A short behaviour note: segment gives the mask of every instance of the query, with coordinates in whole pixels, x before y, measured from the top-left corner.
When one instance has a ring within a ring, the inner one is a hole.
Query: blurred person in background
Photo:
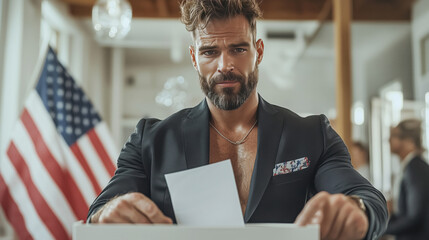
[[[369,152],[367,147],[361,142],[353,142],[353,143],[350,149],[351,158],[352,164],[356,171],[358,172],[364,177],[371,182],[370,178],[369,157]]]
[[[391,134],[389,140],[392,153],[398,155],[400,159],[401,169],[400,173],[395,182],[393,188],[393,207],[386,234],[395,235],[397,240],[429,240],[429,166],[421,156],[425,149],[422,147],[421,124],[420,120],[410,119],[401,122],[395,127],[391,129]]]

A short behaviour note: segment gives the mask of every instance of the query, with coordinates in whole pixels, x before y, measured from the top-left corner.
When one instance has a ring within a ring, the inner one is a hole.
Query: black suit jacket
[[[385,198],[372,185],[353,169],[346,146],[330,125],[328,120],[324,115],[302,118],[288,110],[268,103],[259,96],[258,117],[258,140],[257,155],[251,181],[248,203],[244,216],[245,223],[265,222],[292,223],[311,196],[321,191],[358,195],[364,200],[369,218],[370,224],[368,239],[380,236],[385,229],[387,218]],[[118,160],[118,169],[108,185],[91,206],[88,218],[115,195],[131,192],[140,192],[151,198],[164,213],[175,221],[171,200],[164,175],[170,173],[209,164],[209,123],[210,113],[205,99],[196,107],[183,110],[162,121],[155,119],[142,119],[122,150]],[[310,163],[309,167],[303,170],[272,177],[275,164],[297,159],[307,157]]]
[[[397,240],[429,240],[429,165],[419,156],[414,157],[404,169],[403,178],[400,187],[400,193],[398,203],[398,212],[391,217],[386,233],[395,235]]]

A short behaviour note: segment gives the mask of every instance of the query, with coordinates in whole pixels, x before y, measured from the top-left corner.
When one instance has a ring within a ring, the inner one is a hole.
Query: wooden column
[[[351,42],[350,38],[351,32],[352,6],[351,0],[333,0],[334,19],[335,27],[335,40],[336,62],[336,106],[337,112],[336,129],[345,142],[349,148],[352,140],[351,109],[352,94],[351,73]]]

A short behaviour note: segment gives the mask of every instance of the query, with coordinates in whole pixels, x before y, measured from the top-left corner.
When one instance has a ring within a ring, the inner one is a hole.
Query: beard
[[[213,104],[218,108],[222,110],[234,110],[240,107],[248,98],[257,85],[258,81],[258,66],[256,65],[254,71],[249,74],[246,84],[246,80],[243,76],[230,72],[225,73],[227,74],[222,73],[210,79],[209,81],[198,72],[201,88],[204,93]],[[236,81],[240,83],[240,88],[238,93],[234,93],[234,88],[230,87],[222,88],[220,92],[216,92],[215,88],[216,84],[224,81]]]

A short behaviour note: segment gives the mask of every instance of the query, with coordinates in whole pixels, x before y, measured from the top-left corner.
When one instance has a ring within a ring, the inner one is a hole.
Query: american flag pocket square
[[[308,168],[310,164],[309,159],[306,157],[302,157],[304,158],[301,158],[284,162],[276,164],[273,170],[273,176],[275,176],[285,174],[302,170]]]

